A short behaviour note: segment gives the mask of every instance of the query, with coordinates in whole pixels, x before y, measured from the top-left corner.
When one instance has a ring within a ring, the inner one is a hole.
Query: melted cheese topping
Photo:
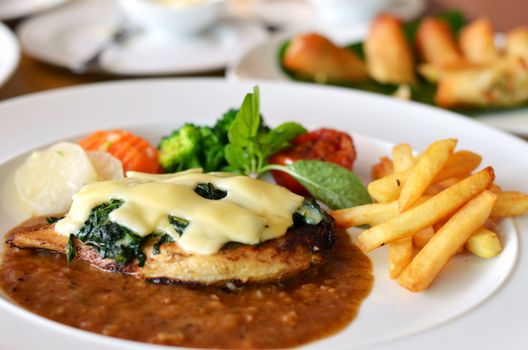
[[[115,181],[95,182],[87,185],[73,197],[73,204],[67,216],[55,224],[55,231],[64,235],[78,232],[88,218],[93,208],[112,199],[122,200],[124,204],[109,214],[109,220],[125,227],[143,237],[155,232],[170,234],[185,251],[201,254],[214,254],[228,242],[237,242],[247,244],[255,244],[284,235],[293,222],[292,215],[302,205],[303,197],[295,194],[282,187],[248,177],[224,173],[203,173],[199,170],[192,169],[181,173],[159,175],[131,172],[127,173],[127,178]],[[227,196],[219,200],[206,199],[195,193],[194,189],[198,183],[211,183],[216,188],[227,192]],[[169,222],[169,215],[190,221],[181,237]]]

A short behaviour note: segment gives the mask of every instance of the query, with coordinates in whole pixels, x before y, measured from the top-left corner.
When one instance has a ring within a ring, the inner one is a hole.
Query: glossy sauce
[[[81,261],[75,260],[68,267],[64,256],[40,251],[6,248],[0,270],[0,285],[5,293],[16,303],[44,317],[78,328],[115,337],[153,343],[209,348],[280,348],[296,346],[334,334],[348,325],[355,317],[362,302],[370,292],[373,282],[370,260],[351,243],[347,234],[339,231],[332,256],[321,266],[281,283],[241,287],[235,290],[177,285],[156,285],[129,276],[101,271]]]

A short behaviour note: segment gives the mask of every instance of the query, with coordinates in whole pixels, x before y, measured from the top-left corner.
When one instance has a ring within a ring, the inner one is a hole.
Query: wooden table
[[[123,79],[128,78],[109,75],[78,75],[61,68],[54,67],[40,62],[22,53],[20,64],[14,75],[0,90],[0,100],[35,92],[61,87],[104,81]],[[528,25],[528,1],[522,0],[430,0],[426,13],[431,14],[453,8],[461,9],[471,18],[486,16],[490,18],[498,30],[506,30],[522,24]],[[202,74],[200,76],[224,76],[224,70]],[[12,28],[16,28],[17,22],[7,23]]]

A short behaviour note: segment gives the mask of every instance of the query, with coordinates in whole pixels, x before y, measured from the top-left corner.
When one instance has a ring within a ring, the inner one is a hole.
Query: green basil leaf
[[[315,160],[300,160],[284,167],[280,166],[278,167],[274,166],[273,169],[285,171],[299,181],[314,197],[327,205],[333,210],[347,208],[372,203],[370,196],[366,188],[358,177],[350,171],[338,165],[327,162]]]
[[[260,114],[260,110],[259,91],[258,87],[254,87],[253,93],[248,93],[245,97],[243,102],[228,132],[228,137],[230,144],[242,147],[250,146],[255,141],[261,121]]]
[[[245,149],[231,144],[228,144],[225,148],[225,158],[231,168],[238,172],[247,173],[250,171],[250,163],[251,161],[249,156]]]
[[[260,141],[262,150],[265,152],[265,157],[266,157],[280,150],[290,146],[290,141],[301,134],[306,133],[306,129],[301,125],[297,123],[293,122],[286,122],[273,129],[266,134],[262,136]]]

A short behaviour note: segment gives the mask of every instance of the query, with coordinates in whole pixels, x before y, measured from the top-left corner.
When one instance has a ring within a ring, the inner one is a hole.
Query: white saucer
[[[26,16],[32,15],[37,13],[59,5],[70,0],[0,0],[0,20],[8,20]]]
[[[6,82],[13,73],[18,65],[20,54],[20,50],[15,36],[5,25],[0,22],[0,87]]]
[[[224,20],[214,28],[198,37],[187,39],[169,39],[144,31],[131,38],[124,45],[115,45],[104,52],[100,61],[102,71],[107,73],[129,75],[185,74],[209,71],[225,67],[229,61],[234,59],[253,46],[265,40],[267,36],[266,31],[259,26],[230,20]],[[106,42],[122,19],[119,9],[113,1],[105,0],[82,0],[28,20],[19,27],[18,35],[25,52],[42,61],[67,68],[74,68],[89,58]]]
[[[282,0],[278,1],[264,0],[230,0],[228,4],[230,11],[235,15],[253,20],[258,20],[267,25],[284,29],[294,30],[301,28],[316,27],[320,29],[332,26],[317,21],[317,14],[310,4],[304,0]],[[426,4],[425,0],[400,0],[395,2],[385,10],[394,14],[405,20],[413,19],[424,11]],[[369,21],[352,23],[351,26],[358,27],[363,27],[368,26]]]

